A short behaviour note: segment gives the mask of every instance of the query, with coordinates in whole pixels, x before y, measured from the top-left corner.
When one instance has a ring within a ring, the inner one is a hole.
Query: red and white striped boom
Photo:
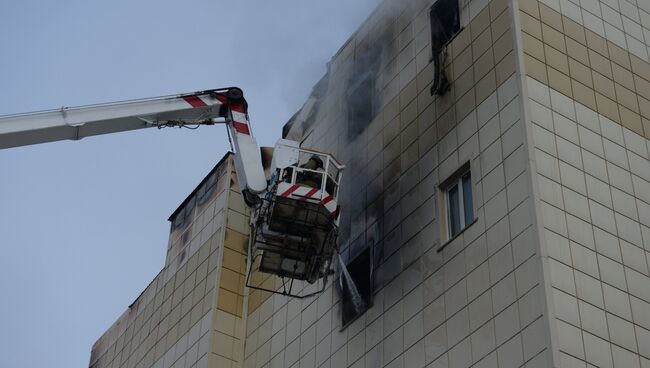
[[[247,111],[247,103],[240,88],[229,88],[208,90],[199,92],[76,107],[63,107],[59,109],[0,116],[0,149],[64,140],[77,140],[91,136],[152,127],[206,125],[211,125],[218,122],[225,122],[229,130],[235,150],[235,159],[238,177],[242,190],[257,195],[268,189],[261,160],[259,147],[251,133]]]

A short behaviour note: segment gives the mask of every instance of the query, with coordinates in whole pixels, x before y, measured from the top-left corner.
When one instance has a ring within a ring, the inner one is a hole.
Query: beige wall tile
[[[504,82],[514,73],[516,69],[515,62],[515,57],[514,52],[511,52],[503,58],[497,65],[495,68],[497,85],[501,85]]]
[[[491,29],[493,38],[498,38],[502,35],[510,28],[511,22],[510,12],[502,12],[491,24]],[[512,38],[511,41],[512,43]]]
[[[245,270],[241,269],[243,255],[230,249],[226,248],[225,247],[223,255],[223,266],[239,273],[243,273]]]
[[[220,287],[218,295],[218,308],[229,313],[241,316],[241,311],[237,311],[236,307],[237,303],[237,295],[233,292]]]
[[[473,41],[480,36],[484,31],[484,30],[490,26],[490,18],[489,9],[490,8],[486,7],[480,11],[478,15],[471,20],[469,27],[472,39]]]
[[[475,96],[474,89],[470,89],[465,95],[460,98],[456,104],[456,115],[458,120],[462,120],[466,116],[475,108]]]
[[[492,43],[491,32],[484,32],[475,39],[472,43],[472,49],[473,57],[475,61],[480,57],[491,47]]]
[[[592,77],[594,85],[594,89],[598,92],[611,99],[616,101],[616,96],[614,86],[614,82],[608,78],[605,77],[598,72],[592,71]]]
[[[600,114],[605,116],[614,121],[620,123],[620,118],[618,109],[618,105],[612,100],[597,92],[596,91],[596,96],[597,110]]]
[[[460,96],[464,95],[474,84],[474,77],[473,68],[468,68],[454,83],[454,89],[456,93]]]
[[[502,35],[498,40],[496,40],[493,46],[494,58],[495,62],[499,62],[501,59],[513,49],[513,45],[512,34],[510,30],[506,30],[508,31]]]
[[[618,102],[627,108],[635,112],[635,113],[639,113],[639,108],[636,93],[631,91],[619,84],[615,82],[615,87],[617,99]]]
[[[648,100],[640,96],[637,96],[639,101],[640,114],[646,118],[650,118],[650,100]]]
[[[582,104],[586,106],[595,111],[597,110],[597,107],[595,98],[595,94],[593,89],[583,84],[576,80],[572,79],[573,97]]]
[[[564,33],[571,38],[576,41],[586,46],[585,29],[583,26],[568,18],[564,16],[562,18],[563,21]]]
[[[455,109],[450,108],[439,116],[437,123],[437,137],[441,137],[447,134],[456,124]]]
[[[642,121],[644,130],[644,134],[646,139],[650,139],[650,119],[642,118]]]
[[[450,54],[451,54],[454,59],[467,47],[471,44],[471,38],[469,30],[465,29],[458,34],[452,41],[449,46],[451,50]]]
[[[650,81],[650,64],[637,57],[631,54],[630,56],[632,71],[643,78],[647,81]]]
[[[249,315],[251,314],[250,313],[258,309],[259,305],[261,304],[260,299],[261,301],[261,292],[257,290],[252,290],[249,295],[248,304],[249,302],[248,309]]]
[[[623,67],[631,71],[630,56],[629,52],[618,46],[609,41],[607,41],[608,48],[610,59],[614,62]]]
[[[539,81],[545,84],[548,84],[548,81],[546,69],[546,65],[542,62],[528,55],[524,55],[525,60],[525,64],[526,74]]]
[[[505,11],[508,7],[509,0],[492,0],[489,5],[491,18],[493,21]]]
[[[579,43],[572,39],[567,37],[566,39],[567,49],[567,54],[571,57],[577,60],[585,65],[590,65],[589,59],[589,55],[587,47]]]
[[[536,18],[540,18],[540,14],[538,6],[538,1],[524,0],[519,0],[519,8],[524,11],[528,14]]]
[[[569,68],[567,56],[563,53],[547,45],[544,45],[544,50],[546,58],[546,63],[554,68],[567,75],[569,75]]]
[[[532,36],[537,38],[541,40],[542,38],[541,22],[539,20],[532,17],[526,13],[520,11],[520,18],[522,30]]]
[[[627,128],[635,132],[640,135],[644,136],[642,121],[640,115],[632,111],[621,105],[619,105],[619,109],[621,120],[622,125]]]
[[[611,62],[606,58],[590,49],[589,54],[590,65],[594,70],[610,79],[614,78],[613,77],[611,69]]]
[[[476,104],[479,104],[493,92],[496,90],[496,76],[494,70],[492,70],[482,79],[476,83],[475,89],[476,93]]]
[[[591,69],[583,64],[569,57],[569,64],[570,76],[578,81],[583,84],[593,89],[593,82],[592,80]]]
[[[474,78],[479,80],[490,70],[494,67],[494,60],[491,49],[488,49],[482,56],[478,58],[474,65]]]
[[[563,32],[563,26],[562,17],[559,13],[540,2],[539,8],[540,12],[540,17],[542,22],[552,27],[561,32]]]
[[[549,66],[547,67],[548,79],[548,86],[562,93],[567,96],[572,97],[572,91],[570,78],[566,75]]]
[[[232,230],[228,229],[226,232],[224,242],[224,246],[232,249],[239,252],[244,251],[247,249],[248,240],[247,236]]]
[[[624,68],[618,64],[612,63],[612,67],[613,77],[614,81],[618,83],[631,90],[635,90],[634,79],[633,74],[629,70]]]
[[[243,293],[243,286],[240,273],[232,271],[224,267],[221,272],[220,287],[232,292],[240,294]]]
[[[459,96],[463,95],[466,91],[460,92],[456,85],[458,81],[451,85],[450,89],[447,93],[442,96],[438,96],[435,101],[435,107],[436,117],[440,117],[440,116],[445,114],[447,110],[451,108],[455,102],[455,96]],[[395,130],[397,132],[399,129],[399,121],[398,119]],[[471,68],[467,70],[473,75],[473,69]],[[468,89],[472,86],[468,85],[467,84],[466,88]],[[385,141],[385,144],[389,142],[393,139]],[[384,133],[386,136],[386,129],[384,129]]]
[[[472,48],[468,47],[458,56],[452,61],[452,68],[453,72],[450,76],[452,80],[454,80],[461,76],[472,64],[473,59],[472,58]],[[429,80],[432,77],[428,76]]]
[[[642,96],[647,99],[650,99],[650,82],[642,78],[635,74],[634,78],[635,82],[636,92],[638,93]]]
[[[543,42],[531,36],[526,33],[522,33],[522,38],[523,42],[524,50],[527,54],[532,56],[536,58],[541,61],[545,61],[544,48]]]
[[[434,74],[433,69],[433,63],[429,62],[426,67],[419,72],[416,78],[416,82],[418,90],[422,91],[428,87],[432,84],[432,80],[431,76]],[[380,120],[383,118],[377,115],[376,119]],[[450,75],[449,78],[455,77]],[[379,126],[382,123],[378,123]]]
[[[606,57],[608,56],[608,51],[607,44],[606,40],[597,34],[588,29],[585,29],[585,33],[588,47]]]
[[[545,24],[542,24],[543,42],[566,54],[566,46],[565,39],[564,35],[556,30]]]

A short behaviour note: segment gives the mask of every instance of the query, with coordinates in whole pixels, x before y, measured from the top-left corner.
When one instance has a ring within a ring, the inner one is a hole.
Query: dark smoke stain
[[[307,104],[302,107],[310,110],[306,112],[302,110],[302,109],[295,113],[283,127],[282,136],[285,139],[296,139],[296,137],[288,137],[293,130],[299,130],[299,135],[304,138],[304,134],[313,126],[317,119],[323,100],[327,95],[329,87],[330,73],[329,66],[328,64],[327,72],[314,87],[307,101],[312,101],[312,104]]]
[[[346,94],[348,105],[348,123],[347,136],[349,141],[353,141],[357,137],[366,130],[370,123],[377,113],[379,106],[379,102],[376,84],[377,77],[381,63],[380,57],[384,46],[381,42],[370,44],[366,41],[357,44],[355,51],[355,56],[351,74],[347,82],[346,90]]]

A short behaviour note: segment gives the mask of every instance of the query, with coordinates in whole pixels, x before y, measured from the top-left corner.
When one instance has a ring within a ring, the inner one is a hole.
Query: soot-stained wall
[[[522,117],[521,85],[517,70],[512,9],[507,0],[461,1],[461,30],[447,47],[446,72],[452,85],[444,96],[432,96],[430,91],[433,75],[429,11],[433,1],[384,2],[332,59],[320,90],[284,129],[285,136],[302,141],[303,146],[332,153],[347,166],[341,186],[341,253],[346,263],[368,247],[373,248],[375,274],[373,306],[346,327],[341,324],[341,296],[336,281],[319,297],[302,300],[269,295],[248,312],[244,367],[395,367],[544,366],[549,360],[544,290],[541,284],[541,264],[536,246],[525,126]],[[476,221],[450,242],[441,223],[439,185],[468,161],[471,168]],[[352,96],[351,91],[362,91],[371,95]]]

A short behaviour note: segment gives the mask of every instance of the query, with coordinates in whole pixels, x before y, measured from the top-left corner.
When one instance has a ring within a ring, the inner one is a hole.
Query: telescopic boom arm
[[[0,149],[64,140],[77,140],[90,136],[113,133],[144,128],[177,126],[182,127],[194,127],[200,125],[212,125],[216,123],[226,123],[235,151],[236,170],[240,186],[244,194],[258,195],[266,191],[267,185],[261,160],[259,147],[251,132],[247,110],[248,105],[240,88],[230,88],[209,90],[192,93],[74,107],[63,107],[59,109],[0,116]]]
[[[329,154],[301,148],[299,142],[281,139],[276,142],[271,158],[268,183],[263,166],[260,148],[252,135],[248,115],[248,105],[240,88],[233,87],[177,95],[68,108],[11,115],[0,116],[0,149],[63,140],[77,140],[90,136],[153,127],[195,127],[225,122],[233,146],[235,169],[244,201],[251,209],[249,247],[246,285],[253,288],[302,298],[325,291],[328,277],[333,274],[334,256],[338,253],[339,189],[343,167]],[[262,284],[256,284],[250,275],[257,271],[277,275],[282,282],[282,290],[271,289]],[[304,293],[293,289],[294,279],[319,284],[316,291]]]

